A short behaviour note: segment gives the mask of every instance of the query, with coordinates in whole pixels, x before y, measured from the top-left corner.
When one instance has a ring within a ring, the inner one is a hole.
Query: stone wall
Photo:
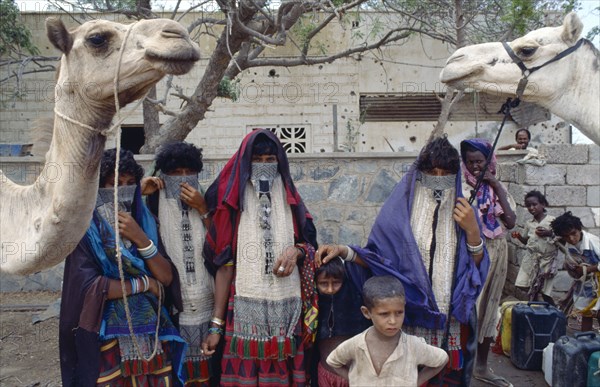
[[[325,153],[327,154],[290,155],[291,173],[300,193],[314,217],[320,243],[365,243],[376,215],[393,188],[414,161],[417,153]],[[522,206],[524,194],[531,189],[538,189],[545,193],[553,206],[548,209],[551,214],[557,215],[568,209],[581,218],[585,226],[597,236],[600,232],[600,199],[599,192],[600,150],[599,146],[577,145],[544,146],[539,151],[547,156],[547,164],[542,167],[519,164],[515,161],[525,156],[525,151],[499,152],[499,175],[518,204],[518,227],[522,227],[529,214]],[[62,264],[49,270],[26,277],[0,275],[0,291],[41,290],[59,290],[62,277]],[[62,177],[60,169],[42,169],[41,158],[0,158],[0,167],[9,178],[20,183],[31,183],[39,173],[49,179]],[[207,156],[201,176],[202,185],[205,189],[211,183],[227,161],[225,157]],[[506,288],[507,292],[513,292],[512,286],[524,253],[522,246],[511,242],[509,275]],[[561,280],[557,281],[561,292],[570,282],[561,272]],[[151,164],[150,156],[140,156],[139,161],[147,167]]]

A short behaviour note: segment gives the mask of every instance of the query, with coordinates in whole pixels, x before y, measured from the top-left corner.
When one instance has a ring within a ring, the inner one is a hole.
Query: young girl
[[[365,319],[361,313],[362,297],[358,287],[350,277],[352,274],[347,269],[355,270],[355,277],[362,275],[366,277],[368,269],[363,269],[352,263],[346,263],[339,257],[320,266],[316,271],[315,280],[319,294],[319,320],[317,341],[319,357],[316,373],[319,387],[348,387],[348,380],[337,374],[334,369],[326,363],[326,359],[333,350],[344,341],[360,333],[371,325],[369,320]],[[363,278],[356,278],[359,282]],[[347,266],[355,266],[351,268]]]
[[[529,300],[536,300],[540,292],[544,301],[554,305],[554,301],[551,295],[554,278],[557,272],[556,261],[557,249],[552,240],[553,233],[549,224],[555,219],[546,213],[545,207],[549,205],[545,197],[541,192],[534,190],[527,193],[525,197],[525,206],[534,219],[526,222],[524,236],[517,231],[511,233],[512,237],[517,239],[526,245],[529,254],[524,257],[516,281],[515,285],[523,291],[528,291]]]

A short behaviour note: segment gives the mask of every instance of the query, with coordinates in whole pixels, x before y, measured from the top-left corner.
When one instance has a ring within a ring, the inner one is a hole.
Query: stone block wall
[[[539,147],[539,152],[546,160],[546,164],[542,166],[504,162],[500,165],[501,179],[507,185],[509,191],[517,203],[517,223],[516,230],[522,230],[526,220],[532,219],[530,213],[523,207],[525,194],[531,190],[538,190],[545,195],[550,205],[547,210],[550,215],[557,216],[567,211],[571,211],[574,215],[579,217],[587,231],[600,237],[600,163],[598,159],[599,146],[594,145],[549,145]],[[504,291],[505,295],[515,295],[515,290],[514,284],[522,261],[527,252],[523,245],[519,242],[509,237],[509,263],[507,279]],[[554,293],[555,299],[561,299],[570,287],[572,280],[564,270],[559,270],[554,285]],[[564,257],[559,253],[558,260],[558,267],[562,268]]]
[[[319,243],[342,243],[365,244],[375,218],[383,203],[416,158],[417,153],[324,153],[305,155],[290,155],[290,167],[293,178],[317,226]],[[600,160],[597,146],[563,145],[541,148],[540,152],[546,155],[548,162],[543,168],[515,163],[526,154],[522,151],[499,152],[499,176],[517,203],[518,228],[531,216],[522,205],[525,193],[532,189],[537,189],[546,194],[552,206],[548,211],[554,216],[568,210],[581,217],[584,226],[596,235],[600,234],[599,186]],[[27,277],[0,275],[0,291],[59,290],[62,277],[62,264],[49,270]],[[67,172],[57,175],[56,167],[44,169],[39,158],[0,158],[0,167],[9,178],[20,183],[32,183],[39,172],[50,176],[68,176]],[[513,284],[525,251],[519,242],[510,241],[509,273],[505,291],[511,294],[514,290]],[[206,189],[226,163],[227,158],[223,156],[205,156],[204,169],[200,177],[202,187]],[[561,272],[557,286],[561,293],[570,285],[570,280]],[[151,156],[139,156],[138,160],[148,169],[151,163]]]

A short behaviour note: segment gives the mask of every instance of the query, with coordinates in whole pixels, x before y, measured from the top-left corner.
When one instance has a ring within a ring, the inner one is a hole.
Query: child
[[[339,345],[327,358],[327,363],[343,376],[347,376],[351,385],[406,386],[416,386],[422,384],[440,372],[448,361],[448,356],[444,350],[425,343],[424,339],[403,333],[402,328],[406,303],[404,289],[400,281],[392,276],[371,277],[365,283],[363,289],[364,304],[361,308],[363,315],[373,323],[373,327]],[[418,366],[423,366],[420,371]]]
[[[348,387],[348,380],[337,374],[334,369],[327,364],[326,360],[330,353],[341,343],[364,330],[370,325],[369,320],[365,320],[360,311],[362,299],[359,289],[352,280],[344,262],[341,258],[337,257],[320,266],[315,275],[317,288],[319,295],[319,319],[317,340],[319,353],[318,363],[316,373],[319,387]],[[352,263],[348,263],[353,272],[366,274],[365,270]]]
[[[556,265],[557,249],[553,242],[553,235],[550,224],[555,218],[547,214],[545,208],[549,205],[545,197],[541,192],[534,190],[527,193],[525,197],[525,206],[534,219],[526,222],[524,236],[517,231],[511,233],[512,237],[517,239],[526,245],[529,254],[525,256],[521,264],[515,285],[520,289],[528,292],[529,300],[536,300],[540,292],[544,301],[554,305],[554,301],[551,295],[553,284],[557,271]]]
[[[531,133],[526,128],[520,128],[515,134],[515,139],[516,143],[504,146],[498,148],[498,150],[522,150],[527,148],[531,139]]]
[[[598,295],[594,289],[598,289],[598,276],[600,260],[600,239],[596,236],[584,231],[581,220],[570,212],[566,212],[552,221],[551,226],[555,234],[562,239],[571,254],[576,254],[582,262],[575,266],[568,266],[569,274],[576,278],[581,278],[585,269],[586,274],[594,273],[585,277],[582,290],[578,282],[575,283],[576,289],[574,289],[574,309],[583,313],[584,315],[582,322],[582,331],[588,331],[592,330],[592,317],[589,315],[595,315],[598,319],[598,311],[600,308],[600,304],[597,300]]]

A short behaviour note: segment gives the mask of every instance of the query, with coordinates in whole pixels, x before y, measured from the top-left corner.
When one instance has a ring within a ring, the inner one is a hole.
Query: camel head
[[[63,53],[57,78],[56,104],[76,100],[83,103],[93,111],[98,111],[101,117],[111,116],[115,113],[113,85],[117,66],[119,66],[118,85],[118,94],[120,106],[124,106],[132,101],[141,97],[166,74],[180,75],[188,72],[199,58],[199,49],[196,43],[191,41],[187,31],[177,22],[166,19],[142,20],[130,26],[104,20],[93,20],[69,31],[59,19],[49,18],[46,22],[47,35],[51,43]]]
[[[518,83],[522,76],[520,68],[513,61],[503,46],[500,42],[473,45],[461,48],[450,57],[440,75],[441,81],[453,87],[461,89],[469,88],[495,95],[515,95]],[[576,13],[570,13],[565,18],[562,27],[547,27],[535,30],[509,43],[513,51],[523,62],[528,69],[544,64],[566,49],[576,44],[583,29],[583,25]],[[522,99],[532,102],[547,101],[555,99],[564,89],[569,87],[574,76],[574,71],[568,71],[570,62],[574,59],[572,54],[531,74]]]

